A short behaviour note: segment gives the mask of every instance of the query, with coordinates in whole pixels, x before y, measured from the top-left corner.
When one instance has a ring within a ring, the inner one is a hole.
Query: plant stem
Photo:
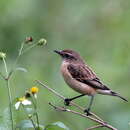
[[[13,66],[9,74],[9,77],[13,74],[14,70],[15,67],[21,55],[22,55],[37,45],[38,44],[35,44],[31,46],[24,50],[23,51],[25,42],[23,42],[22,41],[21,46],[20,48],[17,56]]]
[[[35,114],[37,123],[37,127],[39,130],[39,119],[37,111],[37,103],[36,99],[34,99],[31,95],[33,106],[34,104]]]
[[[12,99],[10,86],[9,82],[8,73],[7,65],[5,59],[3,57],[3,61],[5,69],[6,75],[5,79],[8,92],[9,105],[10,113],[10,117],[12,129],[13,130],[14,126],[13,119],[12,106]]]
[[[4,75],[0,72],[0,74],[1,78],[5,80],[5,79]]]
[[[4,79],[6,82],[6,84],[8,92],[9,105],[10,113],[10,118],[11,122],[12,130],[14,130],[13,114],[12,111],[12,98],[10,86],[9,81],[11,76],[14,71],[14,68],[17,63],[20,56],[22,52],[24,45],[24,41],[21,45],[18,55],[14,63],[14,65],[12,69],[8,74],[8,70],[7,65],[4,57],[3,59],[2,57],[5,69],[6,76],[5,77],[1,75],[3,74],[0,75],[4,78]]]
[[[13,66],[12,70],[13,72],[14,68],[16,65],[22,53],[24,46],[25,43],[23,43],[25,42],[21,43],[21,47],[20,48],[17,56]]]
[[[12,99],[10,87],[9,82],[9,80],[6,80],[6,84],[8,92],[9,106],[10,112],[10,116],[12,129],[13,130],[14,126],[13,118],[12,107]]]
[[[14,69],[19,59],[22,54],[22,53],[24,46],[25,43],[23,41],[21,44],[20,50],[19,48],[18,54],[12,68],[8,75],[8,80],[10,78],[14,71]]]
[[[23,42],[21,45],[18,56],[19,57],[22,53],[23,48],[25,43]]]
[[[21,55],[25,53],[36,46],[38,45],[36,43],[31,46],[25,49],[21,54]]]
[[[3,57],[3,61],[5,69],[6,75],[6,79],[8,76],[8,71],[5,59]]]
[[[28,116],[28,117],[32,123],[34,127],[35,130],[37,130],[37,129],[33,120],[33,119]]]
[[[36,115],[37,125],[38,130],[39,128],[39,120],[38,113],[36,111]]]
[[[36,126],[33,120],[28,114],[25,109],[24,105],[22,104],[24,111],[28,118],[32,123],[33,126],[35,130],[37,130],[36,127]]]

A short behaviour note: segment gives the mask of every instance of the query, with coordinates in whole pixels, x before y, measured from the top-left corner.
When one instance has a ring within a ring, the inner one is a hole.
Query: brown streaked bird
[[[86,65],[84,61],[78,53],[72,50],[63,50],[57,51],[59,50],[53,50],[62,57],[61,72],[63,76],[66,83],[74,90],[80,93],[81,93],[81,95],[71,98],[69,98],[65,99],[65,105],[69,105],[70,101],[71,101],[77,98],[87,95],[91,97],[91,99],[88,108],[83,111],[87,113],[87,115],[91,114],[89,112],[95,95],[98,94],[100,94],[114,96],[118,97],[124,100],[124,101],[128,101],[126,99],[121,96],[117,93],[113,91],[101,82],[101,81],[92,70],[88,65]]]

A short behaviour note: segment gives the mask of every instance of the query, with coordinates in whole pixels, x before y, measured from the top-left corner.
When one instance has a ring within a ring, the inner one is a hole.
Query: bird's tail
[[[109,89],[110,90],[103,90],[99,89],[96,91],[100,94],[107,95],[115,96],[118,97],[127,102],[129,101],[123,97],[119,94],[115,92],[113,92],[113,91]]]
[[[127,102],[128,102],[128,100],[121,96],[119,96],[121,95],[115,92],[111,91],[112,96],[116,96]]]

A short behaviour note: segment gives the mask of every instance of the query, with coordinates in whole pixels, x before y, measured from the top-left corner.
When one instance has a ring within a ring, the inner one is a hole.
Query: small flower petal
[[[30,101],[26,99],[23,101],[22,100],[22,104],[25,105],[31,105],[32,104],[31,101]]]
[[[34,94],[34,98],[37,98],[37,94]]]
[[[17,110],[18,110],[20,106],[21,102],[19,100],[17,103],[16,101],[15,108]]]

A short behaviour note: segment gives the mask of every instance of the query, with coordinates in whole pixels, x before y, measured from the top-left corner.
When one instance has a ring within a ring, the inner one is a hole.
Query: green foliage
[[[46,126],[45,129],[46,130],[69,130],[69,128],[63,123],[59,121],[54,123],[53,123]]]
[[[112,89],[118,92],[123,96],[130,100],[129,90],[130,91],[129,83],[130,75],[130,52],[129,54],[130,46],[130,0],[124,0],[101,0],[96,1],[92,0],[49,0],[14,0],[8,1],[4,0],[0,0],[0,52],[2,51],[6,53],[7,63],[10,69],[14,62],[21,42],[26,36],[30,35],[34,37],[34,42],[40,37],[44,37],[47,39],[48,43],[45,48],[38,47],[34,50],[30,50],[29,53],[25,53],[19,61],[18,66],[26,68],[27,73],[20,73],[16,71],[15,72],[10,83],[12,92],[13,99],[22,95],[33,83],[36,78],[46,82],[50,86],[62,94],[66,97],[72,97],[78,94],[70,89],[64,82],[59,73],[60,59],[53,52],[54,49],[64,49],[69,48],[78,51],[84,57],[86,62],[92,67],[105,84],[106,84]],[[130,111],[130,103],[125,103],[114,97],[102,96],[97,96],[92,107],[93,112],[99,115],[104,119],[119,129],[129,130],[130,126],[128,124],[130,121],[129,117]],[[63,105],[64,103],[44,89],[41,89],[38,96],[37,105],[38,103],[39,120],[45,124],[48,124],[57,120],[64,122],[71,130],[81,130],[94,124],[90,121],[71,114],[61,114],[50,109],[47,102],[53,101],[57,104]],[[0,129],[9,129],[4,126],[3,120],[4,116],[3,113],[8,105],[7,91],[4,80],[0,80]],[[20,110],[15,118],[16,124],[27,118]],[[85,97],[76,101],[79,105],[86,107],[89,98]],[[0,71],[4,72],[3,62],[0,59]],[[29,47],[33,44],[26,44],[25,47]]]
[[[34,44],[29,47],[25,48],[25,44],[27,44],[33,41],[32,38],[33,37],[27,37],[24,42],[21,43],[21,46],[18,52],[18,54],[14,63],[13,66],[9,72],[8,70],[8,66],[5,59],[6,59],[6,53],[0,52],[0,57],[3,62],[5,71],[5,73],[4,75],[1,71],[0,74],[1,78],[6,82],[7,92],[8,90],[7,96],[8,94],[9,109],[5,109],[4,112],[3,123],[4,121],[3,125],[8,128],[14,130],[15,127],[14,122],[15,118],[13,113],[15,113],[15,111],[13,111],[12,107],[14,104],[15,109],[18,110],[20,109],[20,106],[22,106],[25,113],[29,120],[22,120],[16,128],[21,129],[30,129],[28,128],[39,129],[39,130],[41,129],[41,125],[39,123],[39,119],[37,109],[37,102],[36,97],[37,99],[37,94],[39,90],[37,86],[34,86],[31,88],[26,92],[25,92],[24,96],[17,98],[16,97],[13,101],[12,96],[11,87],[9,83],[10,83],[11,77],[15,71],[16,70],[23,71],[21,72],[26,72],[28,71],[24,68],[18,67],[15,69],[15,67],[17,64],[22,55],[31,49],[39,45],[39,40],[38,42]],[[42,39],[42,42],[40,39],[40,45],[47,41],[43,39]],[[32,119],[35,118],[37,119]],[[36,121],[37,123],[34,122]],[[30,109],[29,107],[30,105]]]
[[[13,99],[13,101],[12,102],[11,90],[9,85],[9,81],[12,79],[10,77],[12,76],[15,70],[21,71],[24,72],[28,72],[25,68],[21,67],[13,68],[12,68],[10,72],[8,72],[8,67],[5,60],[6,56],[3,56],[7,54],[4,54],[2,51],[1,54],[1,58],[3,61],[5,69],[6,75],[6,76],[1,73],[0,73],[2,78],[7,82],[7,86],[9,99],[9,107],[11,108],[7,108],[4,110],[3,117],[3,125],[1,125],[1,129],[8,129],[12,128],[12,130],[15,128],[15,129],[22,130],[29,130],[33,129],[38,130],[62,130],[60,129],[70,130],[61,122],[57,122],[47,125],[44,129],[44,126],[40,124],[39,123],[39,118],[37,108],[37,94],[39,90],[40,89],[36,86],[34,86],[28,90],[26,90],[25,94],[21,97]],[[22,43],[20,48],[19,51],[18,55],[14,63],[14,65],[13,67],[15,67],[18,62],[18,61],[22,54],[23,54],[31,49],[37,45],[39,45],[41,46],[46,44],[46,40],[44,39],[39,40],[36,44],[34,44],[31,46],[27,48],[24,47],[24,44],[28,44],[31,40],[32,43],[32,36],[30,41],[30,37],[28,38],[26,38],[25,42]],[[15,117],[13,113],[15,113],[17,117],[17,115],[16,111],[19,111],[21,106],[22,106],[24,112],[28,119],[29,120],[21,120],[15,127],[14,124]],[[14,106],[14,109],[12,109],[12,106]]]
[[[7,129],[5,130],[10,130],[11,126],[10,117],[10,113],[9,108],[5,108],[5,109],[2,115],[1,114],[1,118],[0,125],[1,123],[0,128],[2,130]]]
[[[16,70],[24,72],[28,72],[26,71],[28,70],[22,67],[17,67]]]
[[[16,129],[23,130],[29,130],[34,129],[32,122],[29,120],[23,120],[17,125]]]
[[[70,129],[66,126],[65,125],[65,124],[59,121],[60,122],[56,122],[48,125],[44,127],[45,126],[41,125],[40,126],[38,130],[68,130]],[[21,130],[33,130],[34,128],[31,121],[29,120],[23,120],[17,125],[16,129]]]

